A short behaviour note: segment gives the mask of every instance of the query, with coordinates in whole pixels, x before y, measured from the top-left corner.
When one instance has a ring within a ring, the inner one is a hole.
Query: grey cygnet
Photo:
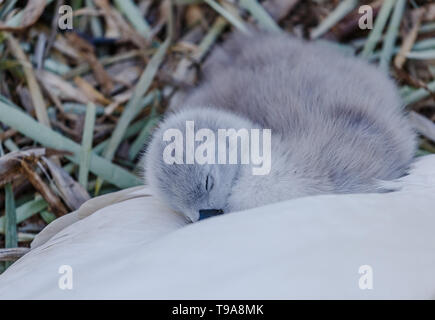
[[[232,212],[299,197],[323,194],[332,194],[382,192],[379,181],[396,179],[404,175],[414,156],[416,145],[416,136],[402,110],[402,103],[394,82],[374,66],[357,58],[345,56],[337,49],[323,43],[306,42],[286,35],[258,34],[251,36],[238,34],[233,36],[221,46],[215,49],[205,64],[202,82],[194,88],[187,91],[167,113],[165,119],[154,133],[143,160],[146,181],[160,198],[175,210],[181,212],[192,221],[198,221],[201,212]],[[219,129],[268,128],[272,133],[272,159],[270,175],[252,175],[250,165],[201,164],[166,164],[163,160],[163,151],[169,142],[163,141],[163,134],[167,129],[176,128],[185,134],[185,127],[188,120],[194,121],[196,130],[207,127],[215,132]]]

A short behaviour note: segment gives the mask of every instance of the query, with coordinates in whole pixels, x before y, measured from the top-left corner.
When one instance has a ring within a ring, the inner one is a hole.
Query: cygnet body
[[[303,196],[336,193],[361,193],[386,191],[379,187],[379,180],[391,180],[403,176],[412,160],[415,150],[415,135],[402,110],[402,104],[395,83],[374,66],[358,58],[345,56],[335,48],[323,43],[310,43],[284,35],[260,34],[249,36],[239,34],[233,36],[220,47],[215,49],[205,64],[202,80],[199,85],[183,93],[183,98],[170,108],[160,126],[154,133],[144,157],[145,178],[156,194],[173,209],[181,212],[192,221],[198,220],[202,211],[231,212]],[[252,164],[169,164],[163,161],[163,153],[169,142],[162,138],[167,129],[177,129],[186,134],[186,121],[194,121],[196,130],[207,128],[218,134],[218,129],[271,129],[271,171],[266,175],[252,175]]]

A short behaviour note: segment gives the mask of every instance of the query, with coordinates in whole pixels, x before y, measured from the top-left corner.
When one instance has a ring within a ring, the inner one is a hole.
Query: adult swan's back
[[[409,176],[388,184],[387,188],[401,188],[395,192],[380,194],[333,195],[301,198],[233,214],[224,215],[187,226],[183,217],[170,211],[147,195],[147,189],[126,191],[120,196],[112,196],[117,203],[102,209],[60,231],[46,242],[48,230],[38,246],[10,267],[0,278],[0,299],[24,298],[33,299],[49,298],[64,299],[114,298],[149,299],[177,298],[181,299],[236,298],[240,299],[295,298],[435,298],[435,196],[435,156],[428,156],[418,161]],[[70,266],[72,271],[73,290],[61,290],[57,284],[63,275],[57,272],[62,265]],[[62,229],[62,221],[69,223],[80,218],[80,212],[58,221],[56,228]],[[373,281],[373,289],[361,290],[370,285],[370,275]]]

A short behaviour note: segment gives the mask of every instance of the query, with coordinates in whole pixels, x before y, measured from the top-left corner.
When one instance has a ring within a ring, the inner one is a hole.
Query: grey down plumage
[[[226,212],[235,211],[302,196],[332,193],[380,192],[379,181],[395,179],[405,174],[415,152],[415,135],[402,110],[402,104],[394,82],[374,66],[358,58],[345,56],[335,48],[323,43],[306,42],[286,35],[258,34],[251,36],[237,34],[215,49],[205,63],[202,80],[198,86],[184,92],[181,98],[175,100],[148,146],[144,160],[146,180],[158,195],[174,209],[182,212],[193,221],[197,220],[201,209],[221,209]],[[270,128],[272,132],[272,162],[270,174],[263,176],[253,176],[248,165],[168,165],[163,162],[162,155],[166,143],[162,138],[163,132],[170,127],[184,130],[186,120],[194,120],[196,129],[209,128],[215,131],[220,128]]]

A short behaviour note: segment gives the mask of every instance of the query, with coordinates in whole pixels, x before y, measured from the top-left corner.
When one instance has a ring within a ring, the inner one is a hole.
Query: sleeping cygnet
[[[327,44],[306,42],[284,35],[260,34],[252,37],[238,34],[229,39],[223,46],[215,49],[204,66],[202,81],[198,86],[183,93],[183,97],[171,106],[160,126],[154,133],[144,157],[145,180],[153,189],[155,194],[176,211],[181,212],[193,222],[210,215],[232,212],[299,197],[322,194],[383,192],[379,182],[398,178],[405,174],[414,154],[416,143],[415,135],[402,111],[402,104],[394,83],[376,67],[354,57],[347,57]],[[261,163],[254,163],[254,150],[263,162],[263,173],[255,174],[255,170],[260,171]],[[241,130],[248,133],[248,137],[241,134]],[[228,160],[233,151],[233,161]],[[269,168],[264,166],[270,160]]]

